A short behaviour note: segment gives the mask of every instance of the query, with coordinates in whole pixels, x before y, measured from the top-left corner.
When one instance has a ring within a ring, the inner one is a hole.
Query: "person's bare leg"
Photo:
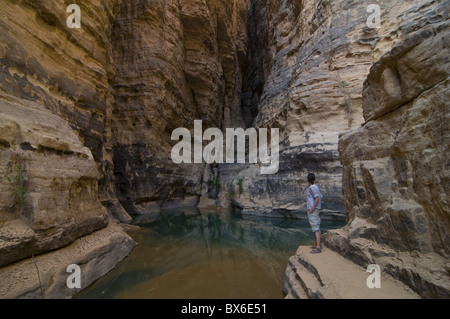
[[[321,249],[321,231],[319,230],[315,232],[316,242],[316,248]]]

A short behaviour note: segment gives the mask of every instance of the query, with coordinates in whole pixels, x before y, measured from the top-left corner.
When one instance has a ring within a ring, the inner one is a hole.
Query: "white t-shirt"
[[[307,208],[308,210],[312,208],[314,206],[315,198],[319,197],[319,202],[317,206],[316,205],[316,209],[321,209],[321,203],[322,195],[317,185],[314,184],[310,186],[307,191]]]

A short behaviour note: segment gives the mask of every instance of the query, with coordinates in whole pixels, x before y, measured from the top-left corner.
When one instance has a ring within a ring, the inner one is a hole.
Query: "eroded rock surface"
[[[90,151],[83,146],[74,132],[65,121],[33,102],[23,105],[13,99],[9,101],[7,96],[3,96],[0,103],[0,125],[2,149],[0,153],[1,159],[1,175],[13,177],[17,174],[15,170],[18,164],[23,168],[25,181],[24,186],[28,195],[21,207],[14,203],[14,186],[3,177],[0,184],[1,190],[0,210],[3,221],[0,230],[2,242],[0,249],[0,266],[50,250],[62,247],[72,242],[77,238],[91,233],[107,225],[107,212],[98,199],[98,169]]]
[[[130,251],[136,244],[115,221],[110,220],[107,227],[100,230],[79,238],[64,248],[42,254],[33,258],[29,258],[0,269],[0,279],[2,283],[0,287],[0,298],[53,299],[69,298],[92,283],[115,267],[120,261],[128,255]],[[75,273],[72,268],[68,270],[68,265],[78,265],[80,269],[80,288],[69,288],[67,284],[68,277]]]
[[[420,298],[418,294],[414,293],[410,288],[386,274],[380,273],[379,282],[381,286],[369,288],[367,284],[369,275],[364,267],[355,264],[329,249],[325,249],[319,254],[310,254],[311,247],[305,246],[300,246],[295,255],[290,258],[287,266],[284,285],[284,291],[286,294],[286,299],[416,299]],[[373,284],[375,280],[369,281]]]
[[[234,167],[220,166],[219,175],[224,190],[221,203],[226,206],[227,185],[236,185],[242,178],[245,184],[243,193],[233,192],[239,196],[231,196],[231,204],[248,211],[282,212],[286,215],[293,216],[305,211],[304,196],[307,185],[304,181],[308,172],[314,172],[325,197],[324,207],[327,212],[346,213],[342,201],[341,179],[342,175],[338,150],[338,134],[357,128],[365,121],[366,113],[376,113],[382,99],[396,94],[395,78],[389,74],[406,70],[387,70],[384,74],[386,85],[380,88],[384,92],[362,109],[363,83],[369,72],[370,67],[386,52],[412,32],[448,19],[448,3],[444,1],[378,1],[381,17],[379,28],[370,28],[366,23],[370,15],[367,1],[296,1],[292,0],[272,1],[250,1],[249,18],[249,37],[248,62],[243,83],[242,105],[245,124],[257,127],[279,127],[281,132],[280,159],[280,172],[273,176],[257,176],[252,167],[242,169],[237,174]],[[427,72],[440,74],[438,64]],[[412,95],[407,95],[402,100],[412,99]],[[421,85],[428,85],[425,78]]]
[[[67,289],[66,282],[67,274],[65,270],[69,264],[77,263],[86,271],[83,276],[84,288],[111,269],[122,259],[127,256],[136,243],[118,226],[114,226],[105,207],[100,203],[98,186],[99,172],[95,161],[89,149],[82,145],[76,134],[65,121],[37,103],[20,99],[7,95],[0,95],[0,130],[1,158],[0,171],[2,176],[10,176],[13,181],[17,173],[15,169],[19,164],[23,171],[24,182],[22,186],[28,194],[22,203],[15,202],[14,185],[2,178],[0,184],[0,264],[1,298],[13,298],[17,297],[40,298],[42,292],[46,298],[71,297],[77,290]],[[40,264],[41,279],[33,269],[35,261],[33,255]]]
[[[70,14],[66,12],[68,4],[56,0],[36,1],[8,1],[2,3],[2,16],[0,20],[2,31],[0,37],[2,44],[0,51],[0,91],[28,100],[35,101],[63,119],[77,132],[84,146],[89,148],[99,168],[99,195],[102,202],[117,218],[126,221],[131,219],[117,201],[114,181],[111,121],[114,102],[112,83],[115,72],[112,56],[111,33],[114,20],[120,1],[77,1],[81,11],[81,29],[71,29],[66,26],[66,21]]]
[[[205,205],[236,206],[249,213],[259,212],[295,217],[304,209],[305,176],[310,170],[315,172],[326,199],[324,206],[328,213],[348,211],[348,224],[344,229],[330,233],[326,239],[330,247],[361,264],[375,261],[386,266],[386,271],[403,281],[425,297],[448,294],[445,259],[448,255],[448,174],[446,166],[448,149],[448,42],[447,38],[448,0],[377,1],[381,9],[381,28],[367,28],[367,1],[222,0],[206,1],[139,0],[79,1],[82,12],[82,29],[67,29],[66,3],[59,1],[7,1],[2,2],[0,45],[0,138],[1,174],[11,176],[15,165],[22,164],[28,175],[29,196],[24,206],[14,214],[10,184],[2,179],[0,199],[1,228],[0,266],[68,245],[80,238],[107,229],[109,214],[122,221],[130,221],[128,213],[139,214],[179,206]],[[236,165],[174,164],[170,158],[172,130],[178,127],[192,129],[195,118],[203,120],[204,127],[279,127],[281,132],[279,173],[263,177],[256,165]],[[366,86],[363,82],[373,64],[378,61],[370,72]],[[339,133],[354,130],[342,136],[338,149]],[[131,242],[122,232],[121,242]],[[110,244],[107,251],[115,254]]]
[[[104,264],[98,270],[89,268],[84,277],[91,282],[103,274],[129,253],[135,243],[122,229],[115,229],[114,239],[106,229],[110,229],[110,213],[125,222],[131,218],[118,202],[115,189],[112,161],[111,117],[114,101],[111,82],[114,77],[110,36],[119,1],[78,1],[82,11],[82,29],[69,29],[66,24],[67,14],[65,2],[48,0],[44,1],[2,1],[0,61],[0,173],[0,259],[2,290],[1,297],[40,297],[35,293],[36,283],[19,277],[30,272],[22,265],[31,262],[30,256],[37,258],[50,251],[47,263],[57,263],[55,259],[58,254],[68,254],[69,258],[61,260],[59,266],[67,267],[71,261],[81,260],[88,265],[94,262]],[[64,292],[65,278],[55,276],[51,267],[42,273],[44,282],[42,288],[49,297],[71,296]],[[5,177],[15,178],[17,164],[22,168],[25,181],[21,187],[28,194],[20,204],[15,203],[14,186]],[[82,249],[72,256],[68,246],[88,236],[96,237],[96,253]],[[4,269],[18,274],[13,281]],[[21,284],[20,292],[14,288]]]
[[[388,273],[407,284],[423,297],[436,298],[448,298],[450,294],[449,262],[450,226],[448,176],[448,157],[450,136],[449,129],[449,109],[450,91],[449,86],[450,64],[448,58],[450,52],[449,33],[449,22],[444,22],[412,33],[374,64],[364,86],[363,107],[366,122],[362,127],[341,136],[339,143],[339,150],[343,167],[343,197],[349,218],[347,226],[340,230],[330,231],[326,238],[327,245],[361,265],[377,263]]]
[[[194,120],[203,120],[203,131],[210,127],[223,128],[233,125],[241,126],[240,96],[242,79],[242,67],[246,53],[247,0],[186,1],[125,1],[121,4],[113,32],[114,61],[118,72],[114,86],[116,102],[116,107],[113,112],[114,152],[114,170],[117,189],[121,203],[133,214],[142,214],[161,209],[177,206],[195,206],[199,200],[205,164],[174,164],[170,156],[172,147],[177,141],[171,141],[172,131],[177,128],[186,128],[192,131],[194,127]]]

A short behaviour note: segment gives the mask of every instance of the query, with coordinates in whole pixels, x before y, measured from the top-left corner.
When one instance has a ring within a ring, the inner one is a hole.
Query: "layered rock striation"
[[[1,200],[2,224],[1,231],[2,245],[0,251],[0,266],[28,257],[65,246],[78,238],[89,234],[108,225],[108,214],[98,199],[98,183],[99,173],[91,152],[81,144],[75,133],[65,121],[37,104],[29,101],[25,105],[13,99],[7,100],[8,96],[2,96],[1,107],[1,134],[2,152],[1,171],[3,176],[11,177],[11,183],[3,179],[1,186]],[[23,203],[17,201],[16,187],[23,187],[28,193]],[[23,174],[24,181],[22,185],[15,185],[14,177]],[[16,171],[17,166],[23,169],[23,173]]]
[[[120,10],[114,26],[112,42],[117,74],[114,86],[116,105],[113,111],[114,161],[114,170],[117,192],[123,206],[132,214],[143,214],[158,210],[178,206],[196,206],[200,197],[205,164],[174,164],[171,158],[171,149],[177,141],[171,141],[171,133],[177,128],[186,128],[192,131],[194,127],[194,120],[203,120],[203,130],[212,127],[220,129],[234,125],[242,126],[240,103],[242,72],[246,51],[247,0],[223,1],[125,1],[121,3]]]
[[[450,223],[448,189],[449,116],[448,103],[450,96],[449,83],[450,67],[448,56],[450,51],[449,38],[449,22],[445,21],[412,33],[374,64],[364,86],[363,97],[363,109],[366,122],[362,127],[340,137],[339,148],[343,169],[343,199],[348,212],[348,224],[342,229],[329,232],[326,237],[327,245],[341,254],[361,265],[376,263],[387,273],[407,284],[423,297],[434,298],[448,298],[450,294],[449,265]]]
[[[6,1],[2,3],[0,61],[0,173],[0,265],[1,297],[69,297],[77,291],[68,289],[65,283],[67,265],[78,262],[83,271],[83,285],[87,285],[113,267],[130,252],[135,243],[111,218],[111,214],[129,221],[129,216],[119,204],[116,194],[113,174],[111,117],[114,101],[112,83],[115,71],[112,62],[111,37],[112,26],[119,1],[80,1],[82,29],[69,29],[66,23],[69,14],[63,1],[43,1]],[[40,265],[41,281],[38,285],[35,279],[20,278],[20,274],[31,275],[28,268],[33,267],[33,259],[46,260],[45,266]],[[70,250],[70,245],[80,245],[96,237],[95,243],[76,250]],[[93,262],[102,264],[96,269],[92,269]]]
[[[90,282],[113,266],[131,250],[133,242],[122,230],[103,231],[112,227],[110,215],[123,222],[131,221],[129,214],[139,214],[176,206],[196,206],[201,195],[205,164],[179,165],[172,162],[170,152],[175,142],[171,141],[171,133],[177,126],[192,129],[195,118],[203,120],[205,127],[243,126],[240,105],[243,66],[247,52],[247,1],[107,1],[80,1],[81,28],[70,29],[65,23],[70,14],[64,2],[49,1],[5,1],[1,21],[2,28],[0,56],[1,127],[0,152],[3,159],[1,169],[4,176],[12,177],[18,164],[23,170],[25,182],[21,187],[28,195],[20,206],[13,203],[14,186],[5,179],[1,181],[1,233],[0,266],[8,266],[7,277],[13,267],[26,267],[15,263],[30,256],[67,250],[69,245],[101,231],[106,236],[116,236],[104,249],[104,267],[94,273],[90,267]],[[58,294],[57,288],[43,287],[52,297]],[[47,272],[44,279],[51,283],[56,278]],[[15,296],[26,296],[26,286],[22,288]]]
[[[110,218],[128,222],[131,214],[143,214],[170,207],[210,204],[240,208],[243,212],[305,218],[305,174],[314,171],[325,198],[324,208],[331,218],[341,218],[347,210],[347,227],[327,234],[327,245],[361,265],[374,261],[385,266],[386,272],[399,279],[427,298],[448,294],[445,260],[448,256],[447,154],[448,46],[447,39],[448,2],[442,0],[378,1],[381,15],[380,27],[368,27],[367,1],[222,0],[202,1],[143,0],[81,1],[81,29],[69,29],[65,1],[6,1],[2,2],[0,60],[0,174],[12,178],[18,165],[23,169],[25,197],[22,203],[14,198],[15,186],[4,178],[0,182],[0,263],[3,279],[30,267],[30,256],[39,254],[44,265],[60,252],[63,260],[84,263],[91,282],[128,254],[134,243]],[[195,120],[202,120],[205,129],[213,126],[223,130],[234,127],[279,128],[281,135],[279,169],[274,175],[261,175],[257,164],[174,164],[171,157],[173,129],[183,127],[192,131]],[[62,276],[46,269],[43,276],[48,297],[66,293],[53,281]],[[63,250],[102,237],[87,248],[88,256],[78,247],[76,258],[67,258]],[[27,296],[27,285],[11,293],[1,291],[2,296]],[[87,258],[97,252],[102,256],[89,265]],[[37,296],[36,282],[33,278],[31,296]],[[106,261],[97,273],[91,267]]]
[[[66,4],[59,1],[6,1],[3,5],[0,66],[1,66],[0,86],[2,91],[21,98],[39,103],[68,122],[77,133],[83,144],[90,149],[101,174],[99,178],[100,198],[103,204],[119,217],[124,215],[127,220],[126,212],[118,204],[114,183],[111,121],[114,102],[112,83],[115,71],[112,59],[111,33],[114,20],[120,1],[83,1],[79,2],[81,14],[81,28],[69,29],[65,21],[69,18]]]
[[[250,212],[264,211],[268,213],[282,212],[284,216],[305,217],[305,195],[307,184],[305,179],[308,172],[316,173],[318,184],[325,196],[324,208],[327,213],[336,212],[343,214],[346,210],[342,202],[342,190],[341,186],[342,172],[338,149],[338,134],[357,128],[364,122],[362,103],[363,83],[372,65],[386,52],[412,32],[426,26],[441,22],[448,18],[445,1],[411,1],[405,2],[377,1],[380,11],[380,27],[374,27],[367,23],[373,11],[368,10],[368,1],[284,1],[250,1],[249,16],[249,37],[248,62],[244,76],[242,106],[245,123],[256,127],[280,127],[280,171],[271,177],[255,175],[253,168],[238,170],[234,167],[221,166],[219,172],[224,190],[221,203],[227,206],[227,185],[234,189],[238,183],[244,184],[244,192],[233,192],[238,196],[231,196],[231,204]]]

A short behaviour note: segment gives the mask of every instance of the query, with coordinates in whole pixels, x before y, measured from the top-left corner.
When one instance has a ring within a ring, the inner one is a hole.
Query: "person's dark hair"
[[[307,180],[312,184],[314,184],[315,180],[316,179],[315,174],[311,173],[309,173],[307,177]]]

